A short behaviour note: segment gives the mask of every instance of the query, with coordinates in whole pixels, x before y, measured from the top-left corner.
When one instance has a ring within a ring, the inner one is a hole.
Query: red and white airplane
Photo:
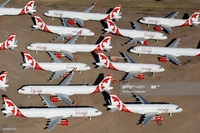
[[[200,49],[188,48],[177,48],[178,44],[179,44],[180,38],[176,38],[171,44],[165,47],[148,46],[135,46],[134,48],[130,49],[130,52],[135,53],[140,55],[141,54],[145,54],[160,55],[159,60],[161,62],[167,62],[165,61],[169,60],[173,62],[177,65],[179,66],[182,65],[178,59],[177,58],[177,57],[182,56],[200,56]]]
[[[158,41],[159,40],[163,40],[167,39],[167,36],[166,36],[162,33],[151,31],[146,31],[142,30],[142,29],[138,24],[137,22],[133,22],[131,26],[136,28],[134,30],[126,29],[122,29],[118,28],[112,20],[107,20],[107,23],[108,27],[109,28],[103,29],[107,32],[118,35],[118,36],[122,36],[127,37],[132,39],[123,45],[128,45],[130,44],[140,42],[138,43],[146,45],[148,44],[148,40],[151,39]]]
[[[6,1],[0,4],[0,16],[7,15],[19,15],[32,14],[37,11],[35,10],[36,6],[34,6],[35,0],[30,0],[25,7],[21,8],[4,8],[4,6],[11,0],[6,0]]]
[[[181,26],[179,27],[186,26],[191,26],[195,25],[196,26],[200,23],[198,19],[199,19],[200,10],[197,10],[193,15],[186,20],[182,19],[174,19],[174,18],[179,12],[180,11],[174,12],[173,12],[165,17],[166,18],[154,17],[145,17],[140,19],[139,22],[143,23],[144,24],[151,25],[149,24],[154,25],[158,25],[155,28],[156,31],[166,30],[170,35],[172,33],[172,29],[169,27],[174,27]]]
[[[0,88],[5,91],[6,91],[6,87],[10,86],[7,84],[6,84],[8,80],[7,77],[7,73],[8,72],[4,71],[2,73],[1,71],[0,78]]]
[[[90,30],[85,28],[73,27],[71,27],[65,19],[61,18],[63,25],[64,26],[58,26],[46,25],[43,21],[39,16],[35,14],[34,16],[36,24],[36,25],[31,26],[35,29],[37,29],[47,32],[56,34],[60,35],[56,38],[52,40],[55,41],[56,41],[64,38],[68,40],[70,40],[73,36],[77,35],[78,32],[82,30],[81,34],[80,35],[85,37],[86,36],[93,36],[94,34],[95,33]]]
[[[100,68],[104,67],[112,70],[116,70],[123,71],[127,73],[124,77],[123,79],[126,83],[130,78],[134,77],[137,77],[139,79],[144,79],[144,77],[145,77],[143,73],[148,72],[153,72],[151,73],[159,72],[163,72],[165,69],[159,65],[153,64],[149,64],[137,63],[127,54],[123,52],[120,54],[122,54],[127,62],[128,63],[118,62],[112,62],[102,53],[98,53],[99,58],[99,62],[96,63],[99,69]]]
[[[71,95],[80,94],[92,94],[99,93],[105,91],[109,91],[114,88],[110,86],[110,85],[112,78],[112,74],[108,74],[98,85],[76,85],[68,86],[69,83],[74,73],[74,71],[71,72],[69,76],[64,79],[59,85],[30,85],[22,86],[18,91],[19,93],[24,94],[46,94],[55,95],[51,97],[51,101],[54,102],[58,102],[58,100],[63,100],[71,106],[76,106],[77,104],[69,98]]]
[[[22,52],[22,53],[24,57],[24,62],[26,62],[22,64],[24,67],[24,69],[31,68],[33,68],[39,70],[44,70],[54,72],[50,79],[51,81],[54,80],[60,76],[66,75],[66,76],[68,75],[67,72],[71,72],[75,67],[78,72],[83,71],[90,70],[90,66],[84,63],[75,63],[63,62],[54,55],[53,53],[49,52],[48,53],[52,59],[52,62],[38,62],[27,52]]]
[[[18,40],[16,40],[16,34],[14,33],[12,33],[4,42],[0,43],[0,50],[11,49],[12,50],[19,45],[17,45]]]
[[[84,21],[87,20],[92,20],[97,21],[106,20],[110,19],[108,20],[117,20],[123,17],[121,17],[121,13],[120,11],[121,7],[120,5],[114,8],[110,13],[106,14],[94,13],[90,13],[90,9],[91,10],[95,7],[98,2],[97,1],[94,3],[89,7],[85,9],[81,12],[73,11],[55,10],[50,10],[44,13],[45,16],[51,17],[55,18],[54,17],[63,18],[67,18],[71,19],[67,22],[70,24],[75,24],[76,22],[79,26],[83,27],[85,26]]]
[[[5,96],[3,96],[3,101],[4,101],[3,105],[5,109],[1,111],[4,113],[4,117],[9,117],[10,115],[27,118],[43,118],[48,119],[48,123],[45,129],[48,131],[50,130],[58,123],[63,126],[67,126],[69,123],[67,119],[69,117],[89,117],[91,120],[91,117],[98,116],[102,114],[102,112],[97,109],[90,106],[77,106],[71,107],[73,106],[63,107],[58,107],[47,98],[45,96],[41,95],[40,95],[42,99],[48,107],[32,108],[19,108],[11,101],[9,97]]]
[[[176,105],[172,104],[155,104],[151,103],[139,94],[138,93],[134,91],[133,93],[133,97],[134,96],[138,99],[141,104],[126,104],[121,101],[113,92],[110,92],[110,105],[106,106],[111,109],[111,112],[113,112],[116,110],[123,111],[121,112],[135,113],[143,115],[144,118],[142,118],[142,125],[144,126],[151,120],[155,120],[159,126],[160,125],[163,124],[160,122],[164,119],[163,118],[160,114],[165,113],[171,114],[169,115],[172,116],[172,113],[177,113],[182,111],[183,109]],[[140,124],[139,122],[138,124]]]
[[[84,44],[74,44],[75,41],[81,33],[79,31],[79,33],[67,42],[65,43],[67,44],[53,43],[33,43],[28,46],[27,47],[28,50],[35,50],[36,52],[39,51],[53,51],[60,52],[55,55],[59,58],[62,58],[60,57],[65,56],[69,58],[71,60],[75,60],[78,58],[74,58],[72,54],[72,53],[81,52],[88,52],[105,51],[111,51],[109,50],[113,47],[111,45],[110,47],[111,41],[111,35],[107,35],[98,45]]]

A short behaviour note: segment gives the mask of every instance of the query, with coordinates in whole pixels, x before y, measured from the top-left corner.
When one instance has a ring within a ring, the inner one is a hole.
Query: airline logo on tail
[[[22,9],[19,15],[25,15],[23,14],[31,13],[31,15],[34,11],[35,13],[34,6],[35,1],[34,0],[30,0],[27,5],[23,8]]]
[[[119,20],[117,19],[121,18],[120,13],[121,6],[120,5],[116,7],[102,20],[110,20],[114,19]]]
[[[200,10],[199,10],[195,12],[190,18],[186,20],[184,24],[180,26],[189,26],[195,24],[195,22],[197,22],[199,17],[200,11]]]
[[[12,49],[18,45],[16,45],[17,41],[15,41],[16,35],[15,33],[14,33],[10,35],[4,43],[0,46],[0,50],[4,50],[10,48]]]
[[[101,92],[106,91],[108,91],[114,88],[109,86],[111,85],[110,84],[112,79],[112,74],[109,74],[97,85],[95,90],[92,94]]]
[[[5,110],[1,112],[6,113],[12,113],[12,115],[23,117],[25,117],[21,112],[19,108],[7,97],[5,97],[3,98],[5,105],[4,103]]]
[[[110,34],[102,40],[93,51],[94,52],[102,51],[104,50],[108,50],[113,47],[111,45],[110,47],[111,41],[111,35]]]
[[[106,68],[113,70],[117,70],[106,56],[102,53],[98,53],[99,57],[100,64],[101,63],[103,63]]]
[[[35,69],[41,70],[45,70],[39,66],[38,62],[36,62],[34,58],[27,52],[23,52],[25,64],[21,64],[26,67],[28,66],[29,68],[30,66]]]
[[[127,112],[131,112],[119,98],[112,92],[110,92],[110,94],[111,104],[117,107],[120,111]]]
[[[107,20],[108,30],[108,32],[110,32],[117,35],[122,36],[122,35],[119,30],[119,29],[115,24],[113,21],[109,20]]]
[[[34,16],[35,20],[37,26],[40,26],[35,28],[38,28],[46,32],[51,32],[47,27],[45,23],[43,21],[39,16],[35,14]]]

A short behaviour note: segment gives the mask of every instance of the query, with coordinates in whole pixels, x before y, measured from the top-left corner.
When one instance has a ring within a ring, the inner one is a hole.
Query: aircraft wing
[[[126,45],[128,45],[139,42],[143,41],[143,38],[139,37],[141,38],[132,38],[131,40],[126,43]]]
[[[61,34],[57,37],[55,38],[50,42],[54,42],[62,39],[67,38],[71,36],[73,36],[73,34],[71,34],[65,35]]]
[[[45,104],[49,107],[55,107],[53,108],[58,107],[53,103],[47,98],[43,95],[40,95],[40,97],[44,100],[42,101],[46,103]]]
[[[137,92],[133,91],[133,93],[139,101],[143,104],[151,104],[151,103],[139,94]]]
[[[132,78],[133,77],[137,76],[140,72],[141,71],[132,71],[134,72],[129,72],[124,78],[124,80],[125,82]]]
[[[53,75],[50,77],[50,81],[52,81],[59,77],[61,77],[59,76],[63,74],[67,71],[65,70],[58,70],[60,71],[55,71]]]
[[[79,34],[77,34],[70,39],[70,40],[65,43],[66,44],[74,44],[77,39],[81,33],[82,31],[82,30],[77,33]]]
[[[74,74],[76,70],[76,68],[75,68],[71,71],[70,75],[69,75],[58,85],[63,86],[64,86],[68,85]]]
[[[61,50],[59,51],[71,60],[74,60],[74,58],[71,52],[63,50]]]
[[[177,47],[180,41],[180,38],[176,38],[168,47]]]
[[[178,65],[181,65],[180,61],[176,58],[176,56],[168,54],[164,54],[164,56],[165,56],[173,62]]]
[[[148,113],[144,114],[145,117],[142,125],[145,126],[150,120],[156,116],[156,113],[154,112],[150,113]]]
[[[89,13],[90,11],[91,10],[95,7],[98,2],[96,2],[98,1],[94,2],[91,6],[87,8],[82,11],[83,12]]]
[[[121,53],[123,54],[125,59],[126,59],[127,63],[136,63],[129,55],[124,52]]]
[[[73,102],[69,97],[68,95],[59,93],[56,93],[57,96],[61,99],[67,103],[71,106],[74,106]]]
[[[180,12],[178,11],[174,12],[173,12],[166,16],[165,18],[172,18],[172,19]]]
[[[170,35],[172,32],[171,28],[167,25],[161,24],[161,25]]]
[[[61,18],[62,24],[64,27],[71,27],[69,23],[63,18]]]
[[[0,5],[1,8],[4,8],[5,4],[6,6],[7,4],[10,0],[7,0],[2,3]]]
[[[49,120],[48,125],[46,128],[47,131],[51,130],[56,124],[60,122],[60,120],[64,117],[62,116],[58,116],[50,118],[50,122]]]
[[[133,23],[132,21],[132,26],[134,29],[139,31],[143,31],[143,30],[139,25],[138,23],[134,21]]]
[[[79,26],[84,27],[84,20],[80,18],[73,18]]]
[[[52,62],[61,63],[63,62],[55,56],[52,52],[47,52],[50,56],[50,57],[52,60]]]

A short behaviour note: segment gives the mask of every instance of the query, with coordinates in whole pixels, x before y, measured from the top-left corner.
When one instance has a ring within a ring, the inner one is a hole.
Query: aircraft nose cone
[[[92,31],[90,35],[93,36],[96,34],[93,32]]]
[[[103,114],[102,113],[100,110],[98,113],[98,116]]]
[[[181,108],[178,110],[181,112],[184,110]]]
[[[135,53],[134,51],[136,51],[134,49],[130,49],[130,52]]]
[[[22,90],[20,89],[19,88],[18,93],[22,93]]]
[[[31,46],[29,46],[25,47],[29,50],[31,49]]]
[[[86,69],[89,70],[92,68],[89,66],[87,66]]]

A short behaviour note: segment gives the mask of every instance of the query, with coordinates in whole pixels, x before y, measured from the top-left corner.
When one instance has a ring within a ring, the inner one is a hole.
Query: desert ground
[[[76,95],[69,97],[82,105],[92,106],[99,109],[103,114],[90,120],[87,118],[68,118],[69,122],[69,126],[62,126],[58,124],[49,132],[62,132],[77,133],[81,132],[90,133],[127,133],[131,132],[138,133],[153,133],[157,132],[162,133],[195,133],[199,132],[200,108],[200,95],[149,95],[144,97],[151,102],[166,102],[178,105],[183,108],[183,112],[175,114],[171,117],[167,114],[162,114],[163,118],[162,126],[158,126],[155,121],[151,121],[144,127],[136,124],[140,118],[139,114],[124,113],[119,111],[112,113],[103,105],[106,103],[102,93],[90,95]],[[19,94],[17,91],[21,86],[29,84],[58,84],[63,78],[63,76],[53,81],[47,81],[52,74],[52,72],[35,70],[30,68],[26,70],[22,69],[21,63],[23,63],[21,52],[26,50],[26,46],[35,42],[49,42],[58,35],[43,32],[38,30],[32,31],[33,22],[30,15],[24,15],[22,16],[1,16],[0,29],[0,41],[2,42],[13,32],[17,34],[18,46],[13,50],[2,50],[0,58],[1,61],[0,70],[8,72],[8,82],[9,86],[6,91],[0,90],[0,93],[8,96],[18,107],[42,107],[44,104],[38,95],[31,95],[29,99],[26,95]],[[104,0],[101,0],[95,8],[91,12],[107,13],[108,9],[121,4],[122,19],[115,21],[117,27],[131,29],[130,21],[136,21],[142,17],[153,16],[163,17],[174,11],[180,11],[176,18],[182,18],[184,13],[192,14],[200,5],[199,0],[193,1],[185,0],[183,6],[178,6],[180,1],[165,0],[157,1],[150,0],[142,1],[130,0],[118,1],[112,0],[108,2]],[[144,81],[133,77],[130,81],[132,84],[140,82],[200,82],[200,70],[199,72],[200,61],[200,57],[178,57],[185,66],[176,66],[170,62],[162,63],[158,61],[157,56],[144,55],[138,56],[127,51],[129,48],[141,44],[134,44],[127,46],[120,46],[129,40],[128,38],[112,35],[112,47],[111,52],[104,52],[108,56],[120,56],[119,52],[127,52],[136,62],[145,63],[153,63],[158,64],[165,68],[165,71],[161,73],[156,73],[154,77],[146,73]],[[42,118],[24,118],[12,116],[4,118],[3,113],[0,117],[0,132],[4,133],[11,132],[21,133],[26,132],[34,133],[35,132],[44,132],[43,128],[46,126],[47,120]],[[51,18],[43,16],[44,12],[51,9],[58,9],[80,11],[91,5],[95,1],[89,0],[90,1],[78,0],[77,1],[51,0],[47,1],[43,0],[36,0],[37,14],[43,19],[46,24],[53,25],[61,25],[60,19],[55,18],[53,21]],[[103,68],[97,70],[93,64],[95,60],[91,53],[75,53],[74,56],[78,58],[78,62],[86,63],[93,69],[80,73],[75,73],[70,84],[79,84],[85,81],[90,84],[94,83],[99,73],[112,74],[114,79],[119,80],[124,76],[124,72],[110,70]],[[178,47],[196,48],[199,42],[200,27],[177,27],[173,28],[173,35],[164,34],[168,36],[167,40],[157,42],[153,40],[148,41],[150,46],[166,46],[173,38],[181,37],[181,41]],[[76,43],[87,43],[89,44],[96,43],[100,36],[105,36],[102,31],[103,27],[100,22],[86,21],[86,27],[92,30],[96,34],[92,37],[87,37],[85,40],[82,36],[77,39]],[[122,95],[120,92],[121,83],[115,83],[110,85],[114,87],[113,91],[123,102],[136,102],[135,98],[131,95]],[[28,51],[38,62],[50,62],[51,60],[46,52],[38,52],[37,54],[33,51]],[[26,4],[28,0],[13,0],[5,7],[22,7]],[[145,30],[154,30],[152,26],[148,27],[143,24],[139,25]],[[58,106],[68,106],[65,102],[61,101],[56,104]],[[64,57],[60,60],[66,62],[70,61]],[[61,39],[59,42],[64,43]],[[8,128],[12,130],[4,130]],[[72,25],[76,27],[78,25]],[[3,109],[3,105],[0,107]]]

